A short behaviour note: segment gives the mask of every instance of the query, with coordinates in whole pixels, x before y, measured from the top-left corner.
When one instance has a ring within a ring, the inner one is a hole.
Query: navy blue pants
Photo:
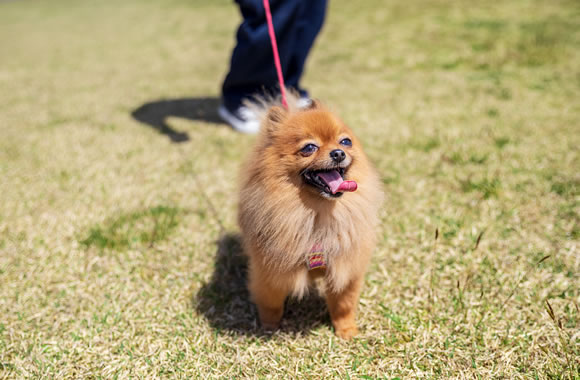
[[[263,0],[236,0],[240,8],[244,20],[237,31],[237,43],[232,54],[230,70],[225,79],[222,88],[222,99],[227,108],[234,109],[240,105],[243,99],[256,94],[279,94],[279,87],[263,4]],[[284,79],[287,87],[300,91],[303,96],[307,95],[305,90],[300,87],[299,83],[308,53],[312,46],[317,35],[321,29],[324,21],[327,0],[270,0],[270,6],[277,39],[278,47]]]

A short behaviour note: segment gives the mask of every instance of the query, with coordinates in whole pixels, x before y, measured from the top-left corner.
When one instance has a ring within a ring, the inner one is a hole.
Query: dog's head
[[[341,197],[343,193],[357,190],[357,184],[354,180],[353,172],[356,168],[357,160],[364,159],[360,144],[350,129],[333,114],[317,102],[313,102],[312,106],[308,109],[296,111],[289,111],[277,106],[271,107],[263,123],[262,136],[272,157],[268,161],[271,170],[280,170],[280,174],[287,176],[304,191],[311,195],[320,196],[327,199],[335,199]]]

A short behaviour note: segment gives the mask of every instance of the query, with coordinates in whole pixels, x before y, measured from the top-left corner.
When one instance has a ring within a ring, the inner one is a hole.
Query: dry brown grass
[[[188,0],[100,2],[57,0],[45,4],[39,1],[0,1],[0,377],[70,377],[331,378],[579,378],[580,361],[579,226],[580,66],[580,8],[576,1],[512,1],[508,2],[417,0],[402,2],[332,0],[327,24],[314,50],[304,82],[316,96],[328,103],[356,130],[381,173],[388,198],[382,210],[381,237],[367,279],[360,306],[361,337],[350,343],[334,338],[323,303],[314,297],[301,303],[291,301],[280,332],[266,336],[257,328],[255,310],[248,301],[235,218],[236,171],[253,140],[213,121],[219,85],[226,68],[238,17],[233,2]]]

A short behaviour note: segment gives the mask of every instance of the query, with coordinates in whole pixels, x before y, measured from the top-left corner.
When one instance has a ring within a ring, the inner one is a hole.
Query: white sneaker
[[[229,110],[223,103],[218,109],[219,116],[234,129],[239,132],[249,134],[255,134],[259,132],[260,126],[260,121],[256,113],[249,108],[243,105],[239,107],[233,112]],[[302,97],[297,100],[296,105],[299,109],[305,109],[310,107],[313,103],[311,99],[307,97]]]
[[[312,104],[313,102],[311,101],[313,100],[308,97],[300,97],[296,102],[296,106],[300,109],[304,109],[309,108]]]
[[[233,112],[228,109],[222,104],[218,109],[218,115],[234,129],[239,132],[249,134],[255,134],[259,132],[260,126],[260,122],[257,115],[249,108],[245,106],[241,106]]]

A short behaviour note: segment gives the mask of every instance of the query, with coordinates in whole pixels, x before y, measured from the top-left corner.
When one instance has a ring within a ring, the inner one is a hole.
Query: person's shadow
[[[130,113],[134,119],[144,124],[157,130],[162,134],[167,136],[173,143],[182,143],[190,140],[188,133],[177,131],[167,124],[166,119],[169,117],[178,117],[196,121],[202,121],[217,124],[224,124],[217,112],[220,101],[217,97],[199,97],[195,98],[188,98],[161,100],[145,103]]]
[[[207,319],[212,327],[218,331],[228,331],[236,334],[260,336],[267,336],[271,335],[260,328],[256,308],[250,300],[246,284],[247,260],[242,253],[240,236],[236,234],[226,234],[217,241],[214,272],[209,282],[204,285],[193,298],[193,304],[197,311]],[[280,330],[296,334],[305,333],[322,325],[330,325],[330,319],[324,299],[319,296],[316,291],[311,291],[309,295],[300,301],[291,299],[287,300]]]

